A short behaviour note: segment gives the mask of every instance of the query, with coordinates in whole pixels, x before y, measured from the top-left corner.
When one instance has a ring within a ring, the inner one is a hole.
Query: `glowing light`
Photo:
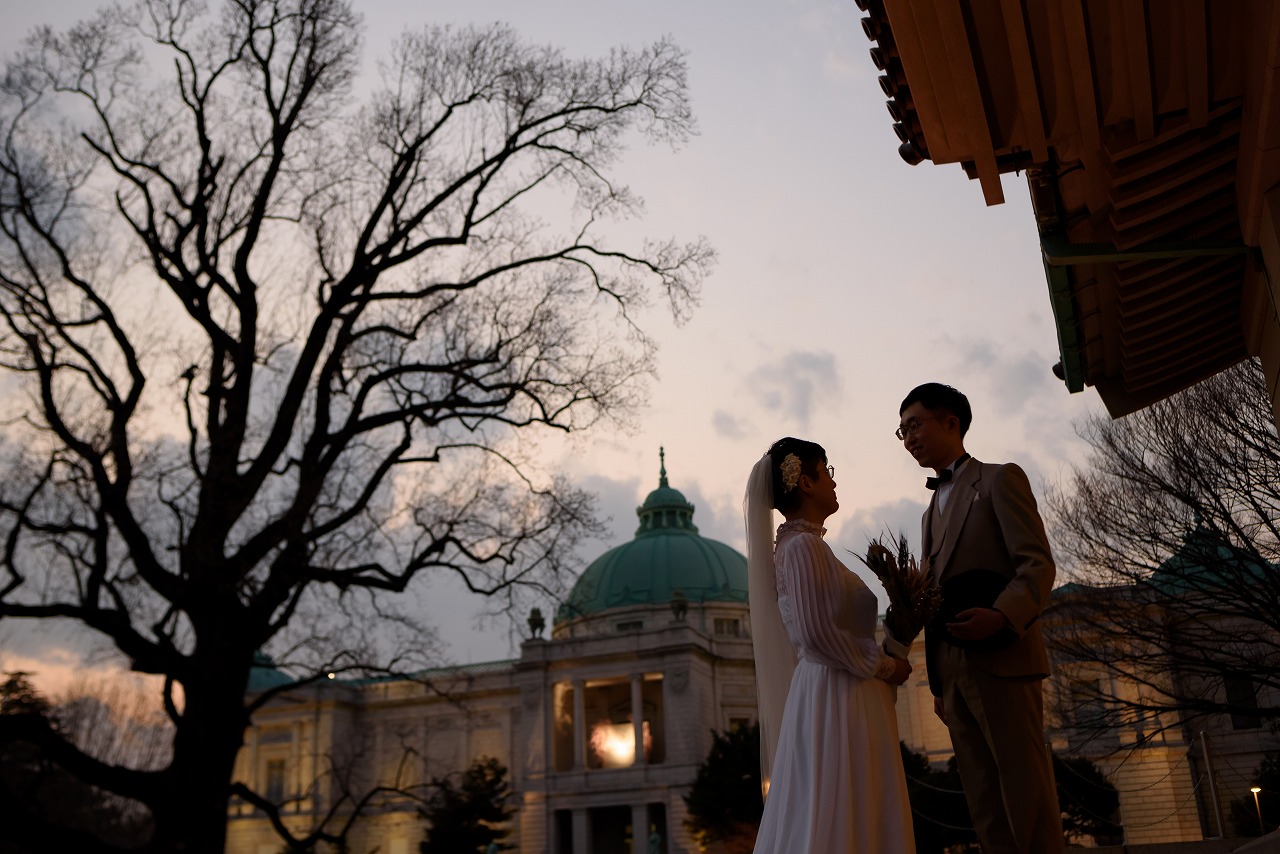
[[[336,679],[336,673],[332,672],[328,672],[326,677],[330,680],[332,680]]]
[[[589,744],[604,768],[617,768],[628,767],[636,763],[634,730],[631,723],[612,724],[602,721],[593,726]],[[643,746],[646,757],[650,754],[652,743],[649,721],[644,721],[642,725]]]

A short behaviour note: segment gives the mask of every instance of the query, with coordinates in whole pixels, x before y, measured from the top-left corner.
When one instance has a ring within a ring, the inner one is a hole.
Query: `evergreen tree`
[[[712,731],[713,743],[707,757],[700,765],[689,794],[682,797],[689,812],[685,824],[703,848],[714,842],[720,842],[735,850],[735,843],[742,840],[753,843],[763,811],[763,801],[760,768],[760,747],[759,724],[735,727],[725,732]]]
[[[0,744],[0,796],[6,801],[31,801],[49,772],[48,764],[38,748],[27,739],[17,739]],[[0,686],[0,715],[23,721],[23,730],[35,730],[47,728],[58,729],[58,723],[49,704],[34,687],[25,672],[18,671],[6,674],[7,678]]]
[[[462,774],[458,784],[449,776],[432,780],[433,790],[420,814],[430,823],[426,838],[419,846],[421,854],[485,854],[490,843],[496,844],[499,850],[511,850],[513,846],[502,843],[509,831],[496,826],[506,823],[516,810],[508,804],[510,786],[506,778],[507,768],[494,758],[480,757]]]
[[[79,851],[98,850],[99,842],[128,848],[139,843],[151,833],[147,815],[128,815],[120,801],[85,783],[58,766],[41,747],[41,732],[62,733],[63,725],[56,711],[31,683],[26,672],[10,672],[0,687],[0,716],[8,725],[9,738],[0,742],[0,825],[6,829],[0,835],[0,854],[30,854],[51,850],[43,837],[22,816],[34,817],[62,827],[67,839],[75,840]]]
[[[924,754],[912,752],[904,744],[900,743],[902,757],[913,816],[913,825],[917,854],[937,854],[977,851],[976,833],[972,830],[972,822],[954,758],[950,760],[945,770],[934,770]]]
[[[912,811],[917,854],[958,854],[977,851],[977,838],[954,757],[949,760],[945,770],[933,769],[925,755],[912,752],[903,744],[901,748]],[[1080,757],[1060,757],[1054,754],[1054,764],[1058,797],[1066,840],[1075,841],[1090,835],[1097,844],[1107,844],[1122,839],[1122,828],[1112,818],[1119,807],[1119,794],[1091,761]]]
[[[1113,820],[1119,807],[1119,795],[1114,787],[1091,761],[1082,757],[1061,757],[1054,753],[1054,769],[1065,837],[1069,840],[1077,840],[1084,836],[1091,836],[1097,845],[1117,844],[1123,839],[1123,828]]]
[[[6,673],[7,678],[0,686],[0,715],[13,715],[30,714],[49,719],[52,718],[50,705],[38,692],[31,683],[26,672],[22,671]]]

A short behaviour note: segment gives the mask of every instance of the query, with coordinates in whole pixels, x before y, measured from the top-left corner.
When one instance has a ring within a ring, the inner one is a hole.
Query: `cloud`
[[[968,446],[984,460],[989,452],[1000,458],[1015,460],[1025,469],[1037,494],[1041,493],[1041,485],[1061,476],[1064,462],[1078,458],[1084,443],[1075,434],[1075,423],[1094,411],[1100,411],[1096,400],[1069,394],[1050,369],[1058,354],[1050,347],[1036,350],[1005,347],[989,340],[957,341],[959,376],[966,377],[964,387],[974,403],[976,437]],[[1000,436],[1000,445],[993,449],[992,440]]]
[[[42,693],[53,696],[63,692],[70,683],[87,672],[95,670],[124,673],[127,666],[125,658],[98,633],[71,619],[14,620],[6,620],[0,630],[0,673],[19,671],[30,673],[32,681]]]
[[[820,401],[833,399],[839,395],[841,382],[835,356],[829,352],[794,351],[754,370],[747,378],[748,391],[765,410],[793,420],[802,429],[807,430],[815,407]]]
[[[48,699],[58,699],[74,686],[83,683],[91,677],[104,682],[123,679],[136,683],[142,679],[138,674],[131,674],[120,661],[101,662],[85,656],[81,650],[55,644],[41,645],[31,643],[31,632],[22,632],[25,636],[14,645],[24,648],[20,652],[7,645],[16,639],[13,630],[5,633],[6,649],[0,650],[0,673],[25,672],[36,689]]]
[[[860,576],[877,597],[881,614],[888,607],[888,599],[881,583],[858,559],[858,555],[864,554],[868,543],[874,539],[886,539],[905,534],[912,551],[918,558],[920,550],[920,520],[926,506],[925,502],[908,499],[901,499],[866,507],[853,508],[847,515],[843,508],[838,516],[828,521],[830,528],[826,538],[836,556],[851,570]]]
[[[797,21],[799,31],[809,37],[830,37],[835,27],[840,24],[842,19],[847,19],[848,15],[847,11],[840,8],[839,4],[829,3],[825,4],[806,6]]]
[[[827,76],[836,79],[849,79],[863,75],[870,64],[864,57],[854,56],[838,49],[829,49],[824,57],[823,70]]]
[[[646,490],[638,477],[616,479],[601,475],[589,475],[575,479],[575,485],[595,495],[597,499],[597,513],[605,522],[605,528],[601,537],[583,544],[578,551],[585,562],[593,560],[610,548],[632,539],[638,526],[637,508],[643,501],[644,496],[658,485],[656,472]]]
[[[843,509],[832,521],[838,523],[838,529],[833,532],[834,541],[840,541],[847,549],[860,550],[864,548],[869,540],[883,535],[894,536],[905,534],[914,551],[918,552],[920,543],[920,529],[921,517],[927,505],[924,501],[904,498],[867,507],[857,507],[846,513]]]
[[[988,399],[996,405],[994,414],[1004,417],[1025,414],[1038,408],[1032,402],[1053,394],[1061,394],[1064,390],[1061,383],[1053,374],[1051,369],[1057,353],[1026,350],[1020,353],[1010,353],[988,340],[973,340],[960,343],[961,361],[960,372],[980,379],[988,394]]]
[[[672,483],[695,507],[693,522],[698,527],[700,536],[725,543],[745,554],[744,529],[740,498],[733,498],[717,503],[705,495],[697,483],[691,482],[682,484]]]
[[[716,410],[712,417],[712,425],[717,434],[726,438],[735,439],[744,438],[749,432],[747,423],[742,419],[723,410]]]

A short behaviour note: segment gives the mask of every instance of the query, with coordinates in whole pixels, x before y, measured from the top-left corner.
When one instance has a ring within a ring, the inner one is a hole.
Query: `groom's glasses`
[[[919,419],[913,418],[904,425],[898,427],[895,431],[895,435],[898,440],[903,441],[910,435],[915,435],[920,428],[922,422],[926,420],[936,420],[935,416],[926,416]]]
[[[835,469],[833,465],[827,465],[825,468],[830,478],[834,479]]]

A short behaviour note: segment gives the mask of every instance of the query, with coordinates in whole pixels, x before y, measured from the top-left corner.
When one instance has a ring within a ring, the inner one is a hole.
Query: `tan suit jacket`
[[[969,650],[966,654],[969,666],[1000,677],[1043,677],[1049,674],[1049,664],[1038,620],[1048,600],[1055,576],[1055,567],[1047,538],[1027,476],[1017,464],[987,464],[970,458],[955,474],[939,531],[933,524],[936,493],[925,512],[922,525],[924,554],[931,557],[934,576],[940,582],[980,568],[1007,576],[1009,583],[993,604],[1007,617],[1019,640],[1004,649],[984,651]],[[934,655],[939,641],[926,632],[927,665],[931,690],[935,696],[943,695]]]

